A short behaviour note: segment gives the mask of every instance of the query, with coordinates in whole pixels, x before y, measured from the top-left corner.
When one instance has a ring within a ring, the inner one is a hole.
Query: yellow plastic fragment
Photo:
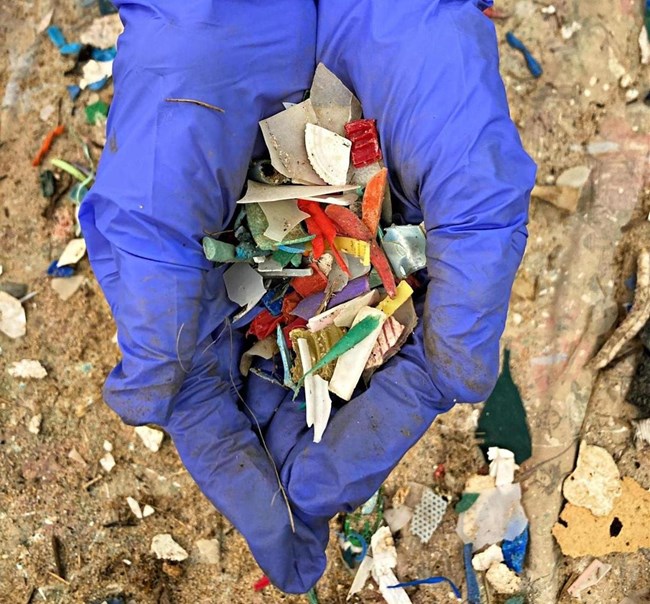
[[[360,259],[361,263],[365,266],[370,266],[370,246],[369,242],[364,241],[348,237],[340,236],[335,237],[334,242],[338,250],[349,254],[355,256]]]
[[[392,300],[388,295],[376,308],[388,316],[390,316],[413,295],[413,290],[407,281],[401,281],[397,287],[396,292],[396,296]]]

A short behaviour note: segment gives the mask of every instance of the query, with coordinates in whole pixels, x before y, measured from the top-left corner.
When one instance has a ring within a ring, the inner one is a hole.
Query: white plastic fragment
[[[360,310],[367,306],[372,306],[378,302],[380,295],[376,290],[372,290],[363,295],[336,306],[324,312],[309,319],[307,325],[308,329],[313,332],[319,331],[329,325],[333,324],[339,327],[350,327]]]
[[[618,468],[610,453],[605,448],[589,445],[583,441],[580,445],[576,467],[572,474],[568,476],[563,485],[563,494],[568,501],[577,506],[587,508],[596,516],[607,516],[614,507],[614,500],[622,494],[622,485]]]
[[[580,598],[583,591],[596,585],[610,571],[612,567],[610,564],[606,564],[597,559],[594,559],[585,570],[567,590],[567,591],[572,597]]]
[[[106,452],[105,455],[98,461],[106,473],[108,473],[114,468],[116,464],[115,460],[113,456],[110,452]]]
[[[396,533],[405,527],[411,519],[413,515],[413,511],[409,506],[403,505],[397,505],[384,511],[384,518],[392,533]]]
[[[424,487],[422,494],[422,499],[415,508],[411,522],[410,529],[412,534],[418,537],[423,544],[429,543],[428,542],[442,520],[446,511],[448,503],[446,499],[435,493],[432,489]]]
[[[112,67],[113,61],[101,61],[90,60],[83,66],[82,71],[83,76],[79,83],[80,88],[83,90],[91,84],[98,82],[112,76]]]
[[[507,595],[513,595],[519,593],[522,587],[522,581],[520,577],[503,563],[492,565],[487,571],[486,576],[487,580],[497,593]]]
[[[640,58],[641,64],[646,65],[650,63],[650,42],[648,39],[648,34],[645,25],[642,25],[639,35],[638,39],[640,50]]]
[[[305,144],[309,160],[316,173],[329,185],[343,185],[347,184],[347,178],[350,162],[351,141],[327,129],[308,123],[305,130]]]
[[[514,453],[506,449],[502,449],[497,447],[490,447],[488,450],[488,459],[490,460],[489,471],[490,476],[494,477],[496,486],[504,486],[510,484],[514,481],[514,472],[519,467],[515,462]]]
[[[475,571],[485,571],[495,564],[505,561],[501,547],[495,544],[493,544],[486,549],[485,551],[475,554],[472,559],[472,565]]]
[[[7,370],[11,377],[29,379],[27,378],[36,379],[44,379],[47,375],[47,371],[38,360],[23,359],[20,361],[11,363]]]
[[[310,92],[310,99],[318,120],[318,124],[342,136],[345,134],[344,125],[350,121],[360,119],[362,114],[361,105],[357,98],[352,93],[323,63],[318,63]]]
[[[314,427],[314,433],[313,442],[317,443],[321,441],[322,436],[329,420],[331,409],[331,400],[328,389],[328,382],[316,374],[306,375],[304,382],[305,390],[306,412],[306,422],[308,427]],[[297,341],[302,367],[305,374],[312,368],[312,362],[307,340],[300,337]]]
[[[243,309],[234,320],[244,315],[248,312],[259,302],[266,292],[261,275],[247,263],[235,263],[224,273],[223,277],[229,299],[243,307]]]
[[[141,440],[146,448],[153,452],[157,452],[160,448],[162,442],[164,438],[164,433],[160,430],[155,429],[147,426],[139,426],[135,428],[135,432]]]
[[[287,235],[296,226],[311,216],[299,209],[295,200],[283,200],[259,205],[264,214],[268,222],[268,227],[264,232],[265,236],[275,241],[281,242]]]
[[[392,569],[397,565],[397,555],[391,533],[389,527],[382,527],[375,532],[371,539],[371,544],[373,561],[372,574],[379,587],[380,592],[388,604],[411,604],[411,600],[403,588],[389,589],[389,586],[397,584],[399,582]]]
[[[129,496],[126,499],[128,505],[133,514],[139,519],[143,519],[143,514],[139,503],[134,498]]]
[[[580,165],[568,169],[562,172],[558,177],[555,183],[558,186],[563,186],[581,189],[586,184],[591,172],[591,168],[584,165]]]
[[[218,539],[200,539],[195,542],[192,554],[192,561],[198,564],[218,564],[220,561],[220,547]]]
[[[150,516],[154,514],[155,510],[151,505],[147,504],[145,504],[145,505],[142,509],[142,514],[143,518],[149,517]]]
[[[354,595],[363,589],[369,578],[372,571],[374,561],[370,555],[366,555],[361,562],[358,568],[346,599],[347,601]]]
[[[68,278],[54,278],[50,280],[50,283],[52,288],[62,301],[66,301],[73,296],[82,284],[85,278],[81,275],[74,275]]]
[[[9,337],[15,339],[24,336],[26,332],[26,317],[24,309],[20,301],[5,292],[0,291],[0,331]]]
[[[243,353],[240,362],[239,368],[243,376],[247,376],[249,372],[254,357],[260,357],[267,360],[271,359],[274,354],[278,352],[278,347],[275,334],[272,334],[263,340],[255,342],[252,347]]]
[[[269,152],[272,165],[276,170],[296,183],[308,185],[324,185],[325,183],[314,170],[308,159],[305,144],[305,127],[309,124],[317,124],[318,120],[309,99],[273,116],[259,122],[264,139]]]
[[[81,455],[76,449],[77,448],[72,448],[68,454],[68,458],[78,463],[83,466],[87,466],[87,462],[85,460]]]
[[[30,420],[28,424],[28,431],[32,434],[39,435],[42,422],[42,414],[35,414]]]
[[[153,537],[151,545],[150,551],[155,554],[157,558],[172,561],[182,561],[188,558],[188,553],[172,538],[171,534],[158,534]]]
[[[276,201],[292,199],[303,199],[324,202],[328,196],[339,193],[353,191],[357,189],[357,185],[353,184],[338,186],[325,186],[275,185],[270,185],[247,180],[247,188],[245,196],[237,201],[238,204],[257,203],[261,204]]]
[[[107,452],[112,452],[113,450],[113,446],[111,442],[107,440],[104,440],[103,443],[103,449]]]
[[[86,253],[86,244],[84,238],[77,238],[69,241],[61,255],[57,263],[57,267],[59,267],[77,264]]]

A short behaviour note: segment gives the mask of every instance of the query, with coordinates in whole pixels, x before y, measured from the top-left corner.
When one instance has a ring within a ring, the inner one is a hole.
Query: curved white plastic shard
[[[351,142],[345,138],[324,128],[308,123],[305,128],[305,145],[309,161],[317,174],[329,185],[346,185],[350,161]]]
[[[379,319],[378,325],[371,333],[352,348],[339,357],[329,387],[330,391],[346,401],[350,400],[362,374],[372,350],[381,331],[384,322],[387,318],[385,314],[376,308],[364,307],[358,313],[353,321],[352,327],[368,316]]]
[[[57,267],[59,267],[77,264],[86,253],[86,244],[84,238],[77,238],[69,241],[66,247],[62,253],[57,263]]]
[[[328,388],[328,382],[316,374],[312,374],[305,377],[304,385],[305,389],[306,413],[306,422],[308,427],[314,427],[314,433],[313,442],[317,443],[320,442],[328,423],[331,410],[331,400]],[[312,367],[312,362],[307,340],[300,337],[297,341],[298,351],[302,364],[303,372],[307,373]]]

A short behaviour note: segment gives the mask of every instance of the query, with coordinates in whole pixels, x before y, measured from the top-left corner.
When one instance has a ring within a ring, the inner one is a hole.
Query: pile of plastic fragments
[[[382,217],[391,217],[389,190],[374,119],[361,119],[361,105],[354,95],[322,64],[317,68],[309,98],[259,123],[271,158],[252,163],[245,197],[240,200],[233,228],[219,240],[206,236],[202,242],[207,259],[219,264],[231,263],[223,275],[229,299],[243,307],[233,318],[236,327],[248,324],[247,334],[258,340],[244,355],[239,369],[247,376],[254,355],[270,358],[279,352],[283,367],[282,385],[297,392],[304,386],[307,426],[314,426],[314,441],[319,443],[327,424],[331,409],[330,392],[344,401],[350,400],[361,379],[367,384],[373,372],[399,351],[417,323],[411,296],[418,283],[412,274],[425,266],[425,239],[422,225],[382,226]]]

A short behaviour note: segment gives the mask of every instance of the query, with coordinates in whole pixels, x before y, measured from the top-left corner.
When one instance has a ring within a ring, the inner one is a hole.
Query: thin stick
[[[203,101],[193,99],[181,98],[166,98],[165,101],[168,102],[186,103],[193,104],[209,109],[222,113],[226,113],[224,109]]]
[[[229,371],[231,383],[241,402],[249,412],[255,423],[257,431],[264,449],[268,457],[276,477],[280,492],[281,492],[287,508],[290,525],[293,533],[296,532],[293,515],[288,497],[281,481],[278,469],[275,463],[264,439],[260,425],[255,415],[241,395],[234,381],[232,373],[232,362],[229,362]],[[230,319],[226,319],[229,328],[230,344],[230,357],[232,361],[233,345],[232,330]]]
[[[48,570],[47,573],[54,578],[68,586],[70,585],[70,582],[61,577],[55,573],[51,571]]]
[[[86,490],[99,481],[104,477],[100,474],[94,478],[83,485],[84,490]]]
[[[62,559],[61,554],[61,544],[59,538],[54,534],[52,534],[51,543],[57,574],[60,578],[65,579],[65,570]]]

